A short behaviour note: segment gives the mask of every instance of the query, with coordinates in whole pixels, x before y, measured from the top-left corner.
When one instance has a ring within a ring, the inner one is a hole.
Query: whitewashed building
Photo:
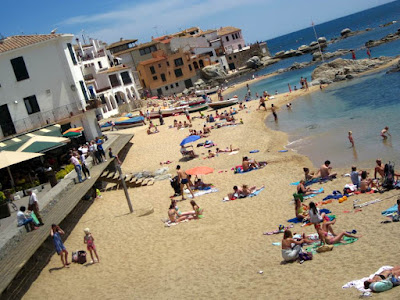
[[[77,44],[74,48],[88,91],[90,99],[97,99],[101,100],[101,105],[97,110],[97,115],[106,118],[124,112],[129,112],[133,106],[133,101],[140,98],[135,83],[132,72],[129,66],[120,64],[120,58],[116,57],[106,48],[106,44],[98,40],[91,39],[89,45],[82,45],[77,38]]]
[[[51,124],[57,123],[62,125],[81,126],[85,127],[85,135],[89,140],[100,134],[94,110],[86,109],[89,102],[89,95],[72,45],[73,35],[69,34],[47,34],[45,35],[23,35],[6,37],[0,40],[0,139],[26,132]]]

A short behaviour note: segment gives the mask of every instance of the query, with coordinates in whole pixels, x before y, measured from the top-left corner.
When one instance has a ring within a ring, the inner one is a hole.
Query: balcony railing
[[[96,93],[100,93],[110,89],[112,88],[109,86],[99,89],[96,89]]]
[[[18,134],[30,131],[34,129],[40,128],[46,125],[53,124],[72,117],[83,113],[80,100],[77,100],[78,102],[59,107],[49,111],[39,112],[31,115],[25,118],[17,120],[9,124],[10,128],[14,127],[16,134]],[[7,135],[8,138],[12,135]]]

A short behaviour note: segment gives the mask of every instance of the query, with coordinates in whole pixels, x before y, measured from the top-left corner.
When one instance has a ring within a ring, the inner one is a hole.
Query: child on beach
[[[392,135],[388,132],[389,128],[387,125],[381,132],[381,138],[382,136],[384,140],[388,138],[387,137],[386,134],[390,136]]]
[[[352,135],[352,131],[349,131],[348,134],[348,138],[350,142],[352,145],[353,148],[354,146],[354,140]]]
[[[99,264],[99,259],[94,242],[94,239],[91,233],[89,228],[85,228],[84,231],[85,234],[84,239],[84,244],[87,244],[87,249],[90,253],[92,261],[89,263],[93,263],[98,262]],[[97,261],[95,261],[93,255],[93,251],[97,259]]]

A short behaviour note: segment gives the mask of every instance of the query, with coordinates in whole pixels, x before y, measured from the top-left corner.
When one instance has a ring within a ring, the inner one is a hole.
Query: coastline
[[[354,244],[336,247],[332,252],[314,255],[313,261],[302,264],[297,263],[281,265],[281,249],[271,244],[281,240],[282,235],[263,236],[263,232],[277,229],[279,224],[288,225],[286,220],[294,217],[294,208],[290,201],[295,188],[289,184],[303,177],[302,167],[313,167],[310,159],[293,151],[278,153],[288,142],[288,134],[267,128],[265,121],[271,112],[257,111],[258,101],[249,101],[249,114],[242,110],[237,117],[243,119],[244,125],[213,130],[210,137],[221,148],[231,145],[241,148],[238,155],[221,154],[213,159],[198,159],[190,161],[180,161],[179,143],[187,134],[187,130],[168,129],[174,118],[165,118],[166,125],[159,127],[160,134],[146,135],[146,127],[139,127],[120,131],[135,133],[132,146],[122,166],[124,172],[160,169],[160,161],[171,160],[168,172],[174,175],[177,163],[186,169],[202,165],[213,167],[216,172],[202,177],[205,182],[212,182],[220,191],[194,199],[205,210],[203,219],[165,228],[159,219],[167,217],[169,198],[173,191],[168,180],[156,182],[154,186],[136,188],[129,190],[136,214],[129,214],[122,190],[104,192],[102,199],[97,199],[75,226],[65,243],[69,252],[84,248],[82,242],[83,228],[89,227],[94,235],[101,262],[87,268],[74,264],[71,268],[52,272],[51,270],[60,266],[60,258],[55,254],[25,295],[23,299],[34,299],[40,297],[57,297],[61,299],[81,299],[90,297],[166,299],[187,297],[187,289],[196,283],[196,288],[190,290],[190,295],[196,299],[225,298],[238,299],[259,297],[264,295],[273,299],[299,299],[293,288],[312,282],[317,288],[307,289],[307,295],[313,300],[321,297],[321,288],[328,299],[357,297],[358,293],[355,289],[345,290],[340,287],[350,280],[367,276],[383,265],[397,265],[397,257],[387,250],[388,229],[393,232],[396,224],[376,225],[381,219],[380,211],[391,206],[394,200],[378,203],[364,209],[358,213],[352,212],[352,199],[342,203],[335,202],[324,207],[330,209],[339,219],[335,226],[339,231],[355,229],[364,236]],[[266,189],[256,197],[223,203],[221,199],[229,192],[234,184],[266,185]],[[230,168],[240,163],[241,157],[247,155],[258,160],[268,160],[266,168],[244,174],[233,174]],[[310,90],[279,94],[276,99],[267,101],[267,105],[273,103],[279,107],[317,90],[319,86],[313,86]],[[350,178],[340,178],[315,188],[323,187],[327,193],[342,189]],[[313,228],[294,225],[293,232],[314,233]],[[194,119],[192,128],[201,129],[204,120]],[[361,195],[356,198],[365,201],[376,199],[376,195]],[[182,211],[190,209],[189,200],[178,203]],[[139,217],[145,208],[154,209],[153,213],[143,217]],[[393,236],[392,248],[400,246],[400,241]],[[395,289],[384,294],[389,297],[396,297]],[[207,153],[206,149],[194,147],[197,153]],[[251,149],[259,149],[260,153],[248,154]],[[313,200],[319,202],[325,195],[318,195]],[[184,120],[185,116],[177,116],[176,120]],[[393,191],[383,196],[397,195]],[[347,169],[334,169],[340,173]]]

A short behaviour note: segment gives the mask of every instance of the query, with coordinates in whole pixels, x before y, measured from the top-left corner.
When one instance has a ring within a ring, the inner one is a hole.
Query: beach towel
[[[375,274],[378,274],[384,271],[393,269],[393,267],[391,266],[383,266],[375,272],[370,275],[370,276],[355,280],[349,282],[342,286],[343,289],[347,288],[351,288],[353,287],[363,293],[367,292],[371,292],[371,290],[369,289],[365,289],[364,286],[364,281],[368,280],[373,278]]]
[[[266,188],[262,187],[264,188],[260,188],[260,189],[255,191],[248,196],[248,197],[252,198],[251,197],[257,196],[260,192],[264,190]]]
[[[317,191],[319,192],[315,194],[311,194],[309,195],[303,196],[303,199],[307,199],[312,198],[323,192],[324,190],[325,189],[321,188]]]
[[[315,242],[310,245],[304,248],[308,252],[314,253],[313,254],[317,253],[317,248],[321,246],[321,244],[318,240],[318,242]],[[333,244],[333,246],[337,246],[346,245],[353,243],[358,240],[357,238],[343,237],[343,241],[340,243]],[[329,232],[329,236],[333,236],[330,234]]]
[[[237,167],[233,168],[235,174],[236,174],[246,173],[254,170],[258,170],[254,168],[252,169],[250,169],[246,171],[244,171],[242,166],[241,165],[239,166],[235,166]]]
[[[258,150],[253,150],[249,151],[249,153],[258,153],[260,151]]]
[[[382,211],[382,213],[381,214],[385,216],[387,216],[397,212],[398,210],[398,206],[396,203],[395,205],[386,210]]]
[[[242,197],[242,196],[238,198],[230,199],[227,197],[225,197],[222,201],[224,202],[236,200],[238,199],[249,198],[256,196],[263,190],[265,189],[264,187],[250,194],[246,197]]]
[[[207,194],[212,193],[218,192],[218,189],[216,188],[209,188],[211,189],[203,190],[199,190],[195,192],[194,191],[194,196],[197,197]],[[187,194],[188,198],[193,198],[188,189],[185,189],[184,193],[185,192]]]
[[[308,181],[306,181],[305,186],[312,185],[310,184],[316,183],[320,181],[320,178],[316,178],[312,179]],[[301,183],[299,182],[301,181],[297,181],[297,182],[290,183],[290,185],[294,185],[296,186]]]
[[[239,151],[233,151],[228,154],[229,155],[234,155],[239,153]]]
[[[287,220],[287,222],[295,224],[302,223],[303,223],[303,220],[302,219],[295,218]],[[328,209],[320,209],[320,213],[330,214],[332,212]]]
[[[279,150],[278,152],[282,153],[287,152],[289,151],[285,149],[286,150]]]

